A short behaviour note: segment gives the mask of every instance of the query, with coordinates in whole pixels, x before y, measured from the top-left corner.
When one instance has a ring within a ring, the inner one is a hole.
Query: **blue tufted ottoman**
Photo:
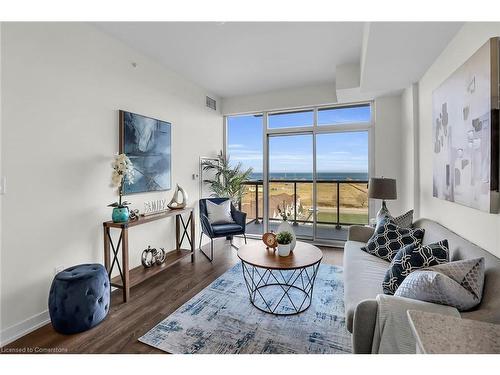
[[[106,316],[109,310],[110,298],[110,289],[109,278],[106,269],[100,264],[82,264],[67,269],[57,274],[54,279],[51,286],[48,303],[50,316],[54,329],[59,332],[65,334],[71,334],[85,331],[99,324]]]

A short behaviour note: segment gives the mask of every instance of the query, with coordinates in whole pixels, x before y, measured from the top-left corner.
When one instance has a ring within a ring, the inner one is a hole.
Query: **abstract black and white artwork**
[[[125,153],[133,163],[135,171],[133,183],[125,183],[124,188],[124,194],[157,191],[162,191],[171,189],[171,123],[124,111],[120,111],[120,153]]]
[[[498,89],[498,54],[499,42],[498,38],[492,38],[477,51],[440,86],[433,93],[433,192],[433,196],[487,212],[498,213],[499,148]]]

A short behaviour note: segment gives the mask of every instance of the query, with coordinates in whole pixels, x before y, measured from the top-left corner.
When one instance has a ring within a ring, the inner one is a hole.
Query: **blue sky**
[[[317,172],[368,172],[368,132],[358,132],[323,134],[317,136]],[[262,173],[262,116],[250,116],[228,117],[228,151],[232,163],[241,162],[246,167],[252,167],[254,172]],[[294,135],[288,136],[270,137],[269,149],[270,153],[270,173],[290,172],[312,172],[312,135]],[[318,125],[370,121],[370,107],[357,107],[318,111]],[[294,113],[269,115],[269,128],[279,128],[311,125],[313,121],[313,115],[312,111]]]

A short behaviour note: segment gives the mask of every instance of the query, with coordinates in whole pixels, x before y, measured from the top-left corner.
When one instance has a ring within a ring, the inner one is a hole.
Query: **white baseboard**
[[[48,310],[46,310],[38,314],[23,321],[5,329],[1,331],[0,336],[0,348],[35,330],[50,322]]]

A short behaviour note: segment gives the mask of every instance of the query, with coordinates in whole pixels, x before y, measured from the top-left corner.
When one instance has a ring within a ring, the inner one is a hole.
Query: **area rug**
[[[178,354],[202,353],[211,354],[232,354],[243,353],[250,354],[295,353],[310,354],[351,353],[351,338],[346,326],[343,299],[343,285],[342,268],[329,265],[320,265],[314,288],[312,303],[309,309],[297,315],[289,316],[276,316],[260,311],[250,303],[247,289],[244,282],[241,263],[232,268],[140,338],[139,341],[169,353]]]

